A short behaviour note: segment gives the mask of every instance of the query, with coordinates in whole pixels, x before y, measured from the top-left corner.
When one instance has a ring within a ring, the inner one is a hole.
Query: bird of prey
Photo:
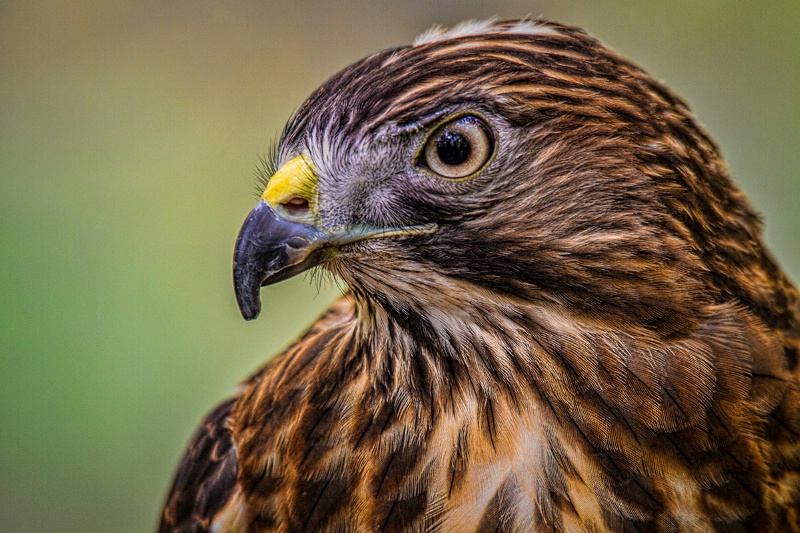
[[[579,29],[540,20],[474,22],[426,33],[412,45],[379,52],[349,66],[328,80],[299,108],[283,131],[263,195],[244,223],[234,249],[235,294],[245,320],[259,315],[259,289],[317,266],[344,281],[347,293],[290,347],[262,367],[203,421],[180,464],[163,511],[160,531],[798,531],[800,525],[800,401],[798,361],[800,310],[798,292],[764,247],[758,216],[729,176],[718,149],[682,101],[665,86]]]

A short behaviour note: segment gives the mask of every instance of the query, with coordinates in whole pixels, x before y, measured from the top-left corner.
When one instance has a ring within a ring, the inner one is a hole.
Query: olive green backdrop
[[[235,305],[230,274],[232,247],[241,222],[255,201],[252,170],[286,119],[310,92],[338,69],[373,51],[406,43],[434,23],[451,24],[466,18],[541,16],[581,26],[642,65],[686,98],[723,148],[736,179],[765,217],[767,240],[784,267],[800,280],[800,2],[674,1],[670,2],[528,1],[245,2],[200,0],[136,2],[0,1],[0,527],[3,531],[136,532],[151,530],[181,450],[200,417],[261,362],[281,348],[336,296],[335,287],[317,287],[302,277],[264,290],[265,309],[258,322],[244,323]]]

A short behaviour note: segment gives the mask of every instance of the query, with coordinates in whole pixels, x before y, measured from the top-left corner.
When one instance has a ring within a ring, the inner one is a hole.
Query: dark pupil
[[[465,136],[458,132],[446,131],[437,138],[437,154],[441,161],[448,165],[459,165],[465,162],[469,157],[471,149],[468,141]]]

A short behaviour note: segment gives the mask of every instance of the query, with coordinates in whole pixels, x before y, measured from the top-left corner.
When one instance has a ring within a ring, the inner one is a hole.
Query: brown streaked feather
[[[231,412],[238,399],[239,395],[221,403],[207,415],[192,438],[177,469],[163,509],[158,532],[203,533],[213,531],[237,532],[247,530],[245,508],[239,483],[239,469],[237,453],[231,434],[230,423]],[[340,321],[346,303],[344,299],[323,314],[293,346],[301,345],[331,324]],[[242,387],[260,380],[264,371],[273,364],[268,363],[248,379]]]
[[[237,520],[237,511],[235,507],[239,505],[238,470],[236,452],[228,426],[230,413],[236,399],[229,399],[216,407],[204,420],[192,439],[178,467],[162,513],[159,532],[204,533],[210,532],[215,524],[226,523],[233,526]],[[224,531],[236,531],[235,526]]]
[[[448,369],[437,367],[433,354],[415,353],[425,361],[407,368],[406,380],[399,377],[388,397],[370,386],[371,365],[357,364],[363,344],[354,335],[358,325],[353,317],[321,327],[268,366],[245,390],[234,412],[234,430],[241,455],[244,487],[252,510],[252,530],[392,530],[484,531],[484,526],[506,531],[585,529],[608,530],[655,530],[727,527],[738,521],[790,523],[791,506],[772,510],[769,520],[759,503],[771,489],[761,481],[770,474],[765,457],[764,415],[777,416],[783,408],[796,416],[795,389],[779,344],[748,311],[730,306],[712,307],[694,336],[658,347],[644,330],[637,339],[597,330],[588,323],[578,328],[530,308],[530,330],[543,344],[525,354],[524,339],[510,337],[503,340],[524,350],[516,355],[523,374],[534,375],[535,387],[514,379],[507,384],[518,400],[510,405],[500,385],[484,390],[477,384],[491,382],[486,369],[474,368],[462,378],[474,383],[442,393],[454,384],[432,378],[460,379]],[[418,372],[427,372],[430,389],[425,397],[413,393]],[[796,421],[786,421],[785,446],[795,450]],[[481,332],[492,345],[508,332],[495,329]],[[777,463],[796,470],[797,458],[792,451]],[[392,353],[396,365],[408,364],[409,353]],[[491,301],[479,307],[492,312]],[[637,354],[641,361],[620,354]]]

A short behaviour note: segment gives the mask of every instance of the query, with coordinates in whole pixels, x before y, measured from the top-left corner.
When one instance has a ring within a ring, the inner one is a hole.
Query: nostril
[[[309,209],[309,202],[304,198],[295,196],[284,202],[280,205],[291,215],[304,215],[308,213]]]

